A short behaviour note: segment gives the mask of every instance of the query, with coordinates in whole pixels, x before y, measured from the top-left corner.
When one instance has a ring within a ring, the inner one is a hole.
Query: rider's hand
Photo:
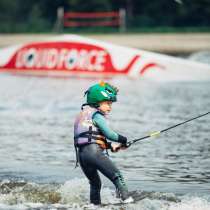
[[[121,144],[121,145],[120,149],[123,150],[127,149],[129,146],[126,144]]]
[[[118,152],[121,148],[122,144],[120,143],[111,143],[111,151],[114,152]]]

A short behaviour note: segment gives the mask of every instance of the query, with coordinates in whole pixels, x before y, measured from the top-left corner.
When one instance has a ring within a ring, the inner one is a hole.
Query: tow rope
[[[131,140],[132,141],[127,142],[126,147],[130,147],[133,144],[139,141],[141,141],[145,139],[147,139],[151,137],[156,136],[162,133],[174,128],[184,124],[186,123],[202,117],[206,115],[210,114],[210,112],[208,112],[206,113],[193,118],[189,119],[185,121],[169,127],[165,129],[159,131],[155,131],[148,135],[140,138]]]

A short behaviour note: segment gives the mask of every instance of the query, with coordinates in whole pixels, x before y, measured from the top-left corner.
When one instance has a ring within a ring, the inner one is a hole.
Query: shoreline
[[[165,34],[159,33],[133,33],[129,34],[92,34],[80,35],[85,36],[92,39],[96,39],[114,44],[145,50],[167,54],[189,54],[194,52],[203,51],[210,51],[210,33],[169,33]],[[52,37],[62,35],[60,34],[0,34],[0,48],[1,48],[17,44],[38,41],[42,41]]]

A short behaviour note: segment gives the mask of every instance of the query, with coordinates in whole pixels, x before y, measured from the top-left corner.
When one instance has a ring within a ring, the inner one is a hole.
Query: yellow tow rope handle
[[[142,138],[141,139],[141,140],[147,138],[158,136],[161,132],[162,131],[156,131],[149,134],[149,135]],[[131,144],[135,143],[136,140],[135,140],[128,142],[126,145],[127,148],[131,146]],[[139,140],[138,138],[137,141]]]
[[[156,132],[152,132],[150,135],[150,137],[157,136],[162,132],[160,131],[154,131]]]

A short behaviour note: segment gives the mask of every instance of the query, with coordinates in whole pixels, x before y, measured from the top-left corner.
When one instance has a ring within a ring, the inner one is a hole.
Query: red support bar
[[[87,26],[119,26],[120,22],[119,24],[119,18],[118,20],[106,21],[91,22],[87,22],[71,21],[65,21],[64,24],[65,27],[75,27],[84,26],[82,27]]]
[[[119,17],[119,12],[114,12],[114,11],[112,12],[83,12],[85,13],[81,12],[68,12],[64,13],[64,18],[98,18]]]
[[[89,26],[117,26],[121,27],[122,22],[120,10],[119,12],[113,11],[109,12],[68,12],[64,13],[63,25],[66,27],[80,27]]]

